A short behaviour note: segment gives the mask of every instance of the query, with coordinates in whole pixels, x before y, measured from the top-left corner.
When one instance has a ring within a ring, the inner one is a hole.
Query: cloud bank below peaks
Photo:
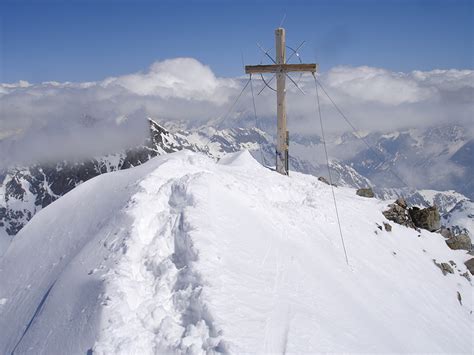
[[[146,117],[150,116],[159,120],[186,122],[191,125],[201,125],[224,116],[247,81],[246,77],[234,78],[218,78],[209,67],[192,58],[176,58],[153,63],[147,71],[110,78],[95,82],[71,83],[48,82],[33,84],[24,81],[0,84],[0,168],[15,164],[29,164],[39,161],[96,156],[141,144],[148,133]],[[333,98],[359,128],[366,130],[393,130],[409,126],[420,127],[449,122],[468,124],[473,115],[474,72],[470,70],[437,70],[424,72],[396,73],[382,68],[362,67],[336,67],[320,76],[320,80]],[[318,133],[315,117],[314,82],[310,75],[300,77],[299,85],[308,93],[303,96],[287,79],[287,90],[289,125],[292,132],[312,134]],[[224,124],[231,126],[241,126],[253,121],[252,97],[249,86]],[[267,89],[256,97],[258,114],[264,126],[271,127],[275,125],[275,96],[273,91]],[[329,130],[336,131],[347,130],[326,98],[321,97],[322,111]],[[254,93],[258,92],[263,85],[259,76],[253,76]]]

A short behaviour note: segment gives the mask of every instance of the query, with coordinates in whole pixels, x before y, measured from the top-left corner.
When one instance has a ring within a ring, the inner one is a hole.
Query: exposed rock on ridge
[[[437,230],[441,227],[440,222],[440,216],[438,210],[436,206],[432,206],[427,208],[421,209],[417,207],[413,207],[408,210],[411,217],[416,227],[422,228],[433,232]]]

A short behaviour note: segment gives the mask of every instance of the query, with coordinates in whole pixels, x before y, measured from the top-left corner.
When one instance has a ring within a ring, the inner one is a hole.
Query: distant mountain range
[[[403,195],[410,204],[424,206],[434,203],[438,205],[446,223],[451,223],[454,209],[461,210],[459,203],[466,204],[474,195],[472,179],[474,167],[472,156],[473,140],[469,140],[463,128],[455,125],[419,130],[408,130],[399,132],[362,134],[346,133],[342,135],[330,137],[327,141],[331,156],[336,158],[329,163],[334,184],[359,188],[372,186],[379,198],[390,199]],[[256,128],[243,128],[217,129],[206,127],[188,128],[173,124],[160,124],[150,118],[150,137],[142,146],[119,153],[77,162],[63,161],[52,164],[42,164],[25,167],[13,167],[0,174],[0,244],[7,242],[39,211],[83,182],[103,173],[130,168],[141,164],[156,156],[185,149],[203,153],[216,159],[220,158],[226,153],[248,149],[256,159],[271,168],[274,164],[274,145],[272,136]],[[320,158],[322,140],[317,136],[310,137],[294,135],[290,149],[290,170],[320,176],[327,176],[327,166]],[[408,182],[414,182],[415,188],[406,188],[396,176],[397,175]],[[361,135],[373,150],[368,147],[359,139]],[[442,191],[416,190],[423,187]],[[471,212],[465,212],[466,217]]]

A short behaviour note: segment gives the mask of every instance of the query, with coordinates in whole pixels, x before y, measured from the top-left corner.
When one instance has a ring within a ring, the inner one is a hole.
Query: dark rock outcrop
[[[436,206],[432,206],[422,209],[416,207],[408,208],[406,201],[402,198],[398,198],[394,203],[389,205],[389,209],[383,212],[383,214],[387,219],[399,224],[415,229],[420,228],[433,232],[439,230],[441,226],[440,223],[440,215]]]
[[[469,236],[465,234],[459,234],[461,235],[453,236],[447,240],[446,239],[446,243],[451,249],[455,250],[459,250],[459,249],[468,251],[472,249],[472,244],[471,240]]]
[[[444,238],[448,239],[454,237],[454,235],[450,228],[445,228],[447,227],[442,226],[439,232]]]
[[[437,263],[435,259],[433,259],[434,264],[442,271],[443,275],[447,275],[447,273],[455,274],[453,269],[449,263]]]
[[[398,198],[395,202],[397,205],[405,209],[408,207],[408,206],[404,198],[400,197],[401,198]]]
[[[439,212],[436,206],[432,206],[427,208],[421,209],[417,207],[413,207],[408,210],[410,216],[412,220],[416,227],[422,228],[427,230],[433,232],[441,228],[440,221],[440,217]]]
[[[397,204],[391,204],[390,206],[389,204],[389,209],[383,212],[383,215],[389,220],[401,225],[412,228],[415,228],[415,225],[412,220],[410,215],[406,209]]]
[[[370,188],[361,188],[356,191],[356,195],[369,198],[373,198],[375,195],[372,189]]]
[[[324,177],[320,176],[319,178],[318,176],[318,181],[320,181],[328,185],[330,185],[329,181]]]
[[[465,272],[461,274],[460,275],[465,278],[469,281],[471,281],[471,279],[470,275],[468,271]]]
[[[465,262],[465,265],[468,269],[471,274],[474,275],[474,258],[473,258],[469,259],[469,260]]]

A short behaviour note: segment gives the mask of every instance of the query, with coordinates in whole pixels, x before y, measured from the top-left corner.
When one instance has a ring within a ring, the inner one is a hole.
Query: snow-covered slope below
[[[350,265],[346,266],[332,203],[331,188],[314,177],[295,173],[288,178],[263,168],[246,152],[224,156],[218,164],[203,155],[184,151],[155,158],[136,168],[102,175],[82,184],[38,213],[14,239],[0,263],[0,353],[48,353],[147,354],[167,352],[294,353],[314,352],[472,352],[472,284],[463,276],[467,254],[449,249],[440,235],[393,225],[391,232],[379,230],[376,224],[383,225],[385,202],[356,196],[353,189],[340,187],[335,189]],[[443,275],[432,260],[439,262],[455,262],[454,273]]]

